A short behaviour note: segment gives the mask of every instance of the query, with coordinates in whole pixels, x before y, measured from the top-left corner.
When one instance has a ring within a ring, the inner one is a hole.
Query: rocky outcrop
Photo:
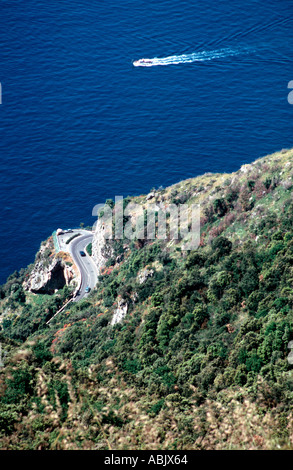
[[[76,280],[76,275],[73,266],[66,263],[64,259],[58,255],[54,255],[49,249],[48,244],[42,246],[38,253],[32,270],[28,278],[23,285],[24,289],[33,293],[42,294],[52,294],[66,285],[72,285]]]
[[[109,242],[107,239],[106,228],[101,219],[97,221],[95,232],[93,237],[92,246],[92,258],[96,265],[98,269],[98,274],[100,274],[102,268],[104,268],[107,262],[113,255],[113,249]]]
[[[57,290],[61,289],[66,285],[71,284],[75,276],[73,269],[65,264],[63,260],[59,258],[53,258],[50,262],[45,264],[41,261],[37,262],[34,267],[30,275],[28,280],[24,284],[24,289],[31,292],[41,294],[53,294]]]
[[[139,283],[140,284],[141,284],[145,283],[148,278],[153,276],[154,272],[154,270],[153,269],[143,268],[138,274],[137,279]]]
[[[121,322],[126,315],[128,310],[128,305],[127,301],[122,298],[119,298],[118,300],[118,304],[117,308],[114,312],[111,322],[111,324],[112,326],[116,324]]]
[[[149,193],[146,197],[146,199],[147,201],[153,199],[155,197],[155,193],[153,192]]]

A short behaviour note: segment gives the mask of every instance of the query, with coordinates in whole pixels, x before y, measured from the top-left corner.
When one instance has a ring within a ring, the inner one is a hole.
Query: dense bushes
[[[6,385],[4,393],[1,400],[3,403],[10,404],[18,404],[22,399],[27,397],[31,395],[33,391],[32,378],[32,374],[27,364],[23,364],[22,367],[17,368],[11,370],[11,378],[6,379]]]
[[[276,180],[259,180],[253,175],[239,187],[227,187],[226,195],[212,200],[204,207],[207,229],[218,228],[221,223],[221,230],[206,233],[198,250],[185,252],[171,248],[161,241],[133,242],[125,250],[122,241],[114,243],[114,254],[99,281],[97,288],[87,300],[73,304],[48,326],[46,322],[54,313],[67,295],[65,291],[37,303],[28,302],[22,287],[23,276],[15,273],[2,288],[0,294],[10,314],[4,317],[2,325],[3,335],[20,342],[42,336],[31,348],[33,367],[52,371],[56,355],[71,362],[75,371],[92,374],[90,380],[96,380],[107,389],[116,377],[142,397],[154,397],[152,404],[145,405],[144,412],[155,418],[163,413],[168,403],[181,399],[187,408],[190,395],[195,392],[198,405],[208,397],[215,400],[229,392],[238,393],[240,386],[253,399],[272,409],[281,399],[283,410],[288,411],[290,407],[290,366],[287,361],[288,343],[293,337],[293,205],[291,199],[283,201],[279,214],[254,206],[261,192],[268,194],[276,188]],[[8,434],[15,424],[17,403],[26,402],[35,389],[35,381],[31,367],[21,364],[5,378],[0,403],[0,424],[6,419],[6,429]],[[66,381],[59,377],[60,370],[56,369],[47,384],[49,401],[54,409],[61,404],[61,420],[66,420],[70,396]],[[125,423],[116,413],[109,410],[101,415],[101,424],[122,428]],[[122,322],[112,327],[111,320],[121,298],[127,306],[127,314]],[[233,238],[233,230],[244,228],[250,233],[243,239]],[[242,207],[242,225],[231,211]],[[230,216],[232,230],[225,232],[223,222]],[[245,213],[254,209],[255,213],[247,225]],[[79,377],[74,385],[78,388],[83,379]],[[38,397],[34,396],[34,402],[41,408]],[[99,371],[91,372],[92,365],[96,365]],[[148,270],[149,276],[140,275]]]
[[[210,250],[201,250],[189,254],[184,262],[172,267],[172,284],[168,285],[166,272],[164,278],[160,280],[160,291],[155,289],[159,281],[152,280],[152,289],[148,293],[153,306],[149,311],[140,329],[139,338],[129,336],[132,322],[131,318],[125,323],[123,336],[127,344],[127,354],[123,353],[123,363],[128,365],[127,370],[144,378],[142,372],[146,367],[154,383],[162,393],[168,393],[167,389],[175,384],[194,383],[204,391],[212,390],[215,383],[217,390],[232,385],[252,385],[260,373],[268,379],[267,370],[268,363],[278,373],[279,368],[285,370],[289,367],[286,361],[287,344],[292,335],[292,303],[287,296],[281,295],[282,287],[286,286],[289,273],[285,267],[291,264],[290,250],[291,252],[290,237],[286,242],[282,241],[281,230],[274,237],[269,249],[260,250],[250,243],[234,248],[230,240],[222,236],[214,239]],[[121,341],[118,337],[115,346],[115,357],[119,365]],[[242,327],[238,319],[240,311],[247,318]],[[136,354],[140,357],[140,369],[129,365],[137,363]],[[191,357],[200,357],[198,362],[194,361],[189,366]],[[155,366],[160,357],[163,362],[159,368]],[[228,381],[228,370],[234,370]],[[140,259],[146,256],[141,253]],[[275,317],[275,321],[268,320]]]
[[[72,306],[73,325],[65,328],[54,344],[55,351],[83,364],[101,361],[113,355],[119,368],[127,380],[142,383],[147,388],[151,382],[153,389],[164,396],[176,387],[182,387],[189,383],[195,385],[205,393],[215,388],[219,390],[227,386],[253,384],[259,373],[268,379],[267,365],[277,374],[280,367],[286,370],[288,366],[286,362],[287,344],[292,335],[292,316],[293,294],[290,288],[293,243],[291,237],[283,235],[282,220],[278,220],[278,231],[273,233],[265,248],[247,242],[240,246],[234,246],[227,237],[219,236],[212,240],[211,245],[189,253],[185,258],[172,259],[159,243],[137,247],[133,245],[130,254],[120,267],[101,277],[96,297],[102,301],[105,308],[112,312],[118,295],[128,302],[129,313],[123,324],[111,327],[106,315],[96,318],[96,309],[80,305],[80,314],[74,313],[77,307]],[[34,332],[45,331],[45,322],[57,307],[59,301],[56,297],[46,301],[39,309],[28,305],[23,308],[21,317],[3,321],[3,329],[12,338],[23,340]],[[140,284],[137,277],[140,270],[155,262],[162,264],[160,270],[154,269],[153,275]],[[34,352],[37,361],[41,364],[50,359],[50,353],[38,344]],[[10,283],[10,296],[19,292],[17,302],[22,303],[21,290],[16,284]],[[147,310],[141,323],[140,307],[146,304]],[[262,230],[271,225],[263,218]],[[218,211],[221,206],[219,201],[216,205]],[[16,396],[18,392],[14,390],[11,396]],[[7,398],[8,402],[13,403],[13,398]]]
[[[5,316],[1,325],[3,330],[8,337],[15,340],[24,341],[31,335],[36,332],[48,328],[46,323],[56,312],[63,304],[68,297],[70,290],[66,285],[56,296],[44,297],[39,304],[31,303],[24,303],[25,298],[23,299],[22,295],[19,294],[21,287],[11,294],[6,303],[6,308],[14,309],[14,312],[8,316]],[[18,312],[19,304],[23,304],[21,310],[21,314]],[[15,299],[15,292],[18,296],[18,300]]]

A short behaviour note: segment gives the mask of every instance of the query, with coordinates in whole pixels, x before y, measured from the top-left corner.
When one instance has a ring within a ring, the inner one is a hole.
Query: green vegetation
[[[80,233],[77,233],[73,235],[68,239],[66,240],[66,244],[68,244],[73,240],[79,236],[80,236]]]
[[[90,257],[91,255],[92,257],[92,243],[91,243],[87,245],[86,250]]]
[[[190,252],[181,251],[179,242],[173,245],[167,241],[114,243],[114,254],[100,276],[98,286],[87,299],[70,305],[47,325],[46,321],[51,318],[68,294],[65,288],[56,295],[33,298],[21,287],[27,272],[14,273],[1,288],[1,312],[3,317],[0,341],[6,354],[5,366],[0,373],[0,441],[3,449],[277,449],[292,449],[293,435],[293,417],[292,413],[293,383],[292,367],[288,362],[288,342],[293,339],[293,244],[292,151],[284,151],[254,162],[231,175],[205,175],[156,192],[156,198],[175,202],[200,202],[202,211],[200,248]],[[129,306],[124,321],[112,326],[111,319],[121,299]],[[145,205],[145,197],[135,199]],[[152,273],[141,280],[141,273]]]

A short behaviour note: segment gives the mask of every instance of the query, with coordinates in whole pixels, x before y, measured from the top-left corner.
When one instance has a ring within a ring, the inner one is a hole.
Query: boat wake
[[[191,54],[175,55],[162,58],[140,59],[133,62],[133,66],[140,67],[165,66],[169,65],[189,63],[200,61],[200,62],[232,56],[238,55],[245,52],[248,52],[248,49],[239,49],[225,48],[220,50],[210,51],[205,51],[193,53]]]

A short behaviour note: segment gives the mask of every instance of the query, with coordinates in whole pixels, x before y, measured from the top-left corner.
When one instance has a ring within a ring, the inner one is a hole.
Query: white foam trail
[[[205,61],[232,56],[238,55],[249,50],[245,49],[236,49],[226,48],[222,49],[213,51],[206,51],[198,52],[190,54],[176,55],[170,56],[163,58],[141,59],[133,62],[134,67],[135,66],[149,67],[154,66],[164,66],[168,65],[177,64],[190,63],[200,61]]]

